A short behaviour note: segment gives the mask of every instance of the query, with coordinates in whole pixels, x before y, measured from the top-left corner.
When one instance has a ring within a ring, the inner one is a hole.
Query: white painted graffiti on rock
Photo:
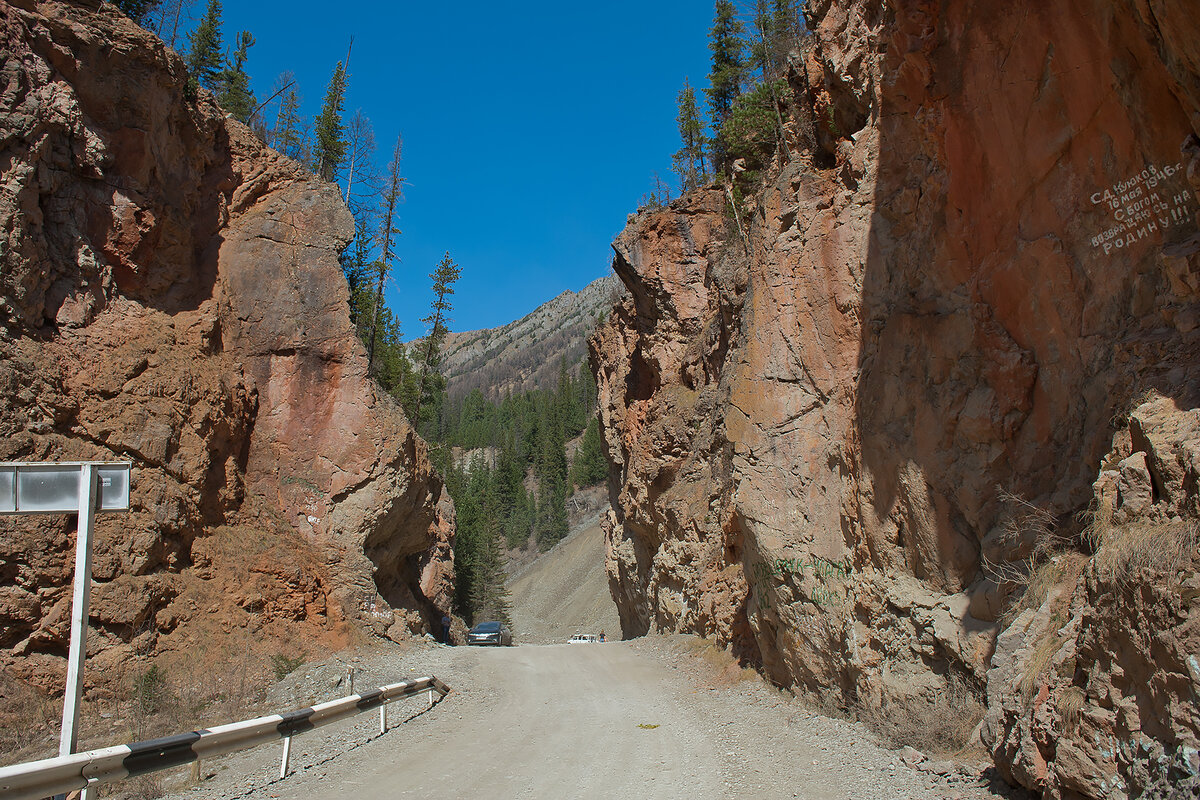
[[[1115,224],[1090,239],[1093,248],[1102,248],[1105,254],[1131,246],[1153,234],[1192,222],[1194,199],[1190,191],[1170,191],[1164,182],[1183,172],[1183,163],[1179,162],[1165,167],[1150,166],[1131,178],[1117,182],[1105,190],[1093,193],[1090,198],[1093,206],[1102,206],[1111,211]]]

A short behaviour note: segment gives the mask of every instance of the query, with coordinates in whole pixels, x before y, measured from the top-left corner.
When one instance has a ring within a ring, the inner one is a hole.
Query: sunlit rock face
[[[734,207],[721,185],[692,192],[661,210],[638,213],[615,242],[615,270],[630,292],[591,342],[611,471],[607,571],[627,636],[659,630],[692,631],[721,638],[780,682],[883,721],[969,715],[1004,775],[1054,798],[1131,796],[1196,776],[1199,680],[1194,545],[1176,560],[1143,559],[1145,568],[1114,573],[1112,558],[1135,564],[1146,553],[1118,533],[1144,524],[1146,541],[1193,542],[1197,516],[1197,408],[1200,398],[1200,239],[1198,231],[1200,72],[1196,16],[1179,3],[1003,4],[827,1],[808,4],[813,34],[790,64],[789,158],[758,193]],[[1105,507],[1115,514],[1117,534],[1087,523]],[[1040,580],[1021,596],[1030,557]]]
[[[0,295],[0,460],[131,459],[135,473],[131,514],[99,517],[91,644],[97,680],[135,655],[176,654],[182,664],[193,660],[201,641],[206,651],[286,648],[289,655],[343,643],[355,620],[398,638],[424,629],[450,604],[454,511],[421,441],[395,404],[366,375],[366,358],[348,318],[347,289],[337,258],[353,233],[352,219],[335,186],[318,182],[304,168],[263,146],[248,129],[225,116],[205,90],[189,92],[180,56],[106,4],[18,1],[0,7],[6,53],[0,76],[0,167],[3,171]],[[49,689],[60,686],[69,623],[72,519],[9,517],[0,522],[0,663],[12,673]]]

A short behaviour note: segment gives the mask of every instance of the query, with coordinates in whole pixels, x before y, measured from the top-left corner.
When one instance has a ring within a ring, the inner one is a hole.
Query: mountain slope
[[[442,353],[442,370],[447,379],[447,393],[455,399],[479,388],[492,400],[510,392],[549,386],[556,377],[561,359],[573,364],[586,353],[586,339],[624,290],[615,275],[609,274],[591,283],[579,292],[564,292],[520,319],[501,327],[448,334]]]

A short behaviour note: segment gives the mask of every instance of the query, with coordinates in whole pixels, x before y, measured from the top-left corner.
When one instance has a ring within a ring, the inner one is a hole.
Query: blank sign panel
[[[76,466],[66,467],[58,465],[31,465],[21,465],[17,473],[17,507],[22,513],[75,512],[79,511],[79,491],[80,467]]]
[[[0,513],[10,513],[15,512],[16,507],[15,488],[15,468],[11,467],[0,467]]]
[[[130,465],[125,464],[105,465],[97,467],[97,486],[98,500],[97,509],[101,511],[119,511],[128,510],[129,506],[130,484]]]

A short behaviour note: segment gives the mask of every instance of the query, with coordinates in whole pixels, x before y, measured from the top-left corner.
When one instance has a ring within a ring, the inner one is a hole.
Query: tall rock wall
[[[132,513],[98,518],[89,674],[101,683],[135,655],[170,654],[191,669],[249,649],[294,655],[344,643],[352,619],[397,637],[424,630],[451,600],[454,510],[420,440],[399,409],[367,376],[365,355],[348,320],[348,291],[337,260],[354,227],[336,186],[318,182],[303,168],[262,145],[246,127],[226,118],[205,90],[190,90],[180,57],[107,4],[20,0],[0,6],[4,59],[0,72],[0,269],[0,460],[132,460]],[[0,666],[50,690],[61,686],[68,629],[74,521],[68,517],[0,519]]]
[[[1117,797],[1196,777],[1199,736],[1195,592],[1200,326],[1200,239],[1197,235],[1200,77],[1195,18],[1180,2],[1012,4],[827,0],[807,4],[813,34],[792,60],[785,101],[791,158],[735,211],[720,185],[690,193],[663,210],[639,213],[617,239],[615,269],[631,293],[591,342],[612,476],[607,569],[626,635],[679,629],[717,636],[779,681],[889,725],[973,714],[977,733],[1006,776],[1054,797]]]

